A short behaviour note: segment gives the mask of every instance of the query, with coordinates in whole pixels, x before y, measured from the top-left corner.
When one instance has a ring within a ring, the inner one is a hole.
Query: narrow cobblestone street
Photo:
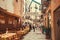
[[[48,40],[44,38],[47,37],[45,35],[40,32],[42,31],[36,30],[34,33],[33,30],[31,30],[28,34],[24,36],[23,40]]]
[[[0,0],[0,40],[60,40],[60,0]]]

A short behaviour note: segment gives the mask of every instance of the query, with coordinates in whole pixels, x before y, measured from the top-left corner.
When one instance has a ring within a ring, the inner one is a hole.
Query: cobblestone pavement
[[[42,31],[36,30],[34,33],[33,30],[31,30],[28,34],[24,36],[23,40],[49,40],[44,38],[47,37],[45,35],[40,32]]]

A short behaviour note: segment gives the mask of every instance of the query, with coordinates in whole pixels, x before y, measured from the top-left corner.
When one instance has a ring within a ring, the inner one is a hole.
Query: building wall
[[[44,16],[44,25],[47,29],[48,26],[48,22],[47,24],[48,20],[47,15],[46,13]]]
[[[6,6],[4,5],[6,5],[5,1],[1,0],[0,1],[0,7],[3,7],[1,8],[6,9]]]
[[[39,12],[40,11],[39,8],[40,5],[34,2],[33,2],[30,7],[30,12]],[[35,5],[37,8],[38,9],[35,9]]]
[[[56,17],[54,15],[54,11],[60,4],[60,0],[52,0],[51,3],[51,14],[52,18],[51,16],[52,20],[51,18],[52,22],[51,25],[52,23],[52,28],[51,26],[52,30],[52,40],[57,40],[57,37],[56,34],[57,36],[56,32],[57,34],[56,30],[57,30],[55,26],[56,26],[55,23],[54,19],[55,20],[57,20],[53,18]],[[52,5],[53,5],[53,6],[52,7]]]
[[[23,10],[24,0],[0,0],[0,7],[6,10],[11,13],[15,13],[15,14],[20,16],[23,12]],[[16,2],[17,1],[19,2]]]
[[[51,4],[48,6],[51,7],[47,9],[46,13],[48,13],[48,11],[51,10],[51,34],[52,40],[60,40],[59,36],[60,37],[58,30],[60,30],[57,26],[57,22],[56,24],[57,19],[59,19],[60,19],[59,16],[60,18],[60,15],[56,14],[56,17],[54,12],[59,5],[60,7],[60,0],[51,0]],[[57,17],[58,15],[59,17]],[[47,23],[47,25],[48,25],[48,24]],[[48,9],[49,9],[49,10],[48,10]]]
[[[9,12],[13,13],[14,12],[13,1],[14,0],[0,0],[0,7],[8,11]]]
[[[55,29],[55,32],[56,40],[60,40],[60,10],[56,12],[53,13],[55,13],[54,16],[54,21],[55,27],[54,25]]]
[[[8,11],[6,12],[12,13],[12,16],[14,14],[20,17],[20,23],[22,19],[21,15],[22,17],[23,11],[24,0],[0,0],[0,7],[6,10]],[[17,1],[17,2],[16,3],[16,1]]]
[[[17,15],[22,16],[23,11],[23,7],[24,3],[23,0],[16,0],[18,1],[14,0],[14,13]]]

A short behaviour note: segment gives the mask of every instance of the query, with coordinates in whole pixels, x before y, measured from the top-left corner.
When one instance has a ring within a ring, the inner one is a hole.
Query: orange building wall
[[[44,16],[44,25],[47,29],[48,25],[48,15],[46,13]]]
[[[55,25],[57,25],[56,22],[57,18],[58,20],[58,16],[55,20],[54,17],[55,19],[54,13],[55,15],[54,11],[59,5],[60,7],[60,0],[51,0],[51,4],[49,4],[49,6],[47,10],[46,11],[46,15],[45,16],[47,20],[47,16],[46,16],[49,10],[51,10],[51,31],[52,29],[51,34],[52,40],[60,40],[59,38],[60,36],[58,32],[57,34],[58,30],[57,31],[58,27]],[[45,26],[49,25],[48,24],[46,19],[46,25]],[[50,8],[49,9],[49,7],[50,7]],[[60,15],[59,14],[59,16],[60,16]]]
[[[52,22],[51,24],[53,25],[51,25],[52,27],[51,26],[52,30],[52,40],[57,40],[56,33],[55,25],[54,16],[54,11],[60,4],[60,0],[52,0],[51,3],[51,16],[52,20],[51,18]]]
[[[17,15],[22,16],[23,10],[24,1],[22,0],[18,0],[18,2],[15,1],[17,0],[14,0],[14,13]]]
[[[18,15],[19,17],[20,15],[20,21],[22,25],[22,16],[23,12],[24,8],[23,10],[24,6],[24,0],[18,0],[18,2],[15,1],[17,0],[14,0],[14,4],[13,2],[14,6],[14,14]]]
[[[55,36],[56,36],[56,40],[60,40],[60,26],[59,27],[57,22],[58,22],[58,19],[60,21],[60,12],[57,11],[57,12],[54,13],[54,19],[55,19],[54,22],[55,25],[54,28],[55,28]],[[60,11],[60,10],[59,10]],[[60,24],[59,24],[60,25]]]

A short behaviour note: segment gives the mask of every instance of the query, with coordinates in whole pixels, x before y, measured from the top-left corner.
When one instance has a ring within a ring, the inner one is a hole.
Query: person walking
[[[35,33],[35,24],[33,24],[33,30]]]

